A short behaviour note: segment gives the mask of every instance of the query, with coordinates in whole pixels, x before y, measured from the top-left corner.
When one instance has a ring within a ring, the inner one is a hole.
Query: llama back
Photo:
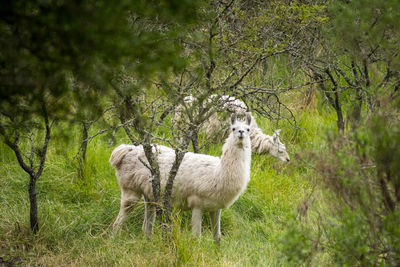
[[[222,181],[218,170],[220,166],[220,158],[208,155],[187,152],[181,164],[175,179],[173,190],[173,199],[174,205],[184,208],[188,204],[188,196],[195,196],[206,200],[205,205],[214,208],[222,208],[233,202],[241,192],[238,188],[245,188],[246,185],[242,181],[237,185],[232,184],[230,180]],[[116,173],[120,187],[135,192],[146,195],[149,200],[152,200],[153,195],[152,193],[151,174],[147,167],[142,163],[148,163],[142,146],[125,145],[121,145],[114,149],[110,158],[110,164],[116,169]],[[156,156],[160,168],[161,188],[165,187],[169,174],[175,158],[175,153],[173,149],[159,145],[152,149]],[[236,170],[237,165],[232,166],[232,168]],[[231,196],[232,189],[235,197]]]

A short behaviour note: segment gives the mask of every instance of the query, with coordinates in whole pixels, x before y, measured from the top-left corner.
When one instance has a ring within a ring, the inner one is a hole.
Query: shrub
[[[314,162],[316,173],[312,180],[321,196],[318,200],[315,195],[311,197],[315,202],[302,224],[296,220],[292,220],[289,224],[288,230],[282,242],[282,250],[287,260],[304,263],[306,259],[315,258],[316,253],[327,252],[333,264],[352,266],[397,266],[400,261],[400,124],[398,118],[397,109],[391,109],[377,113],[364,124],[346,135],[328,134],[327,149],[317,152],[310,153],[307,157]],[[310,241],[318,251],[310,251]],[[290,249],[292,243],[297,244],[296,249]]]

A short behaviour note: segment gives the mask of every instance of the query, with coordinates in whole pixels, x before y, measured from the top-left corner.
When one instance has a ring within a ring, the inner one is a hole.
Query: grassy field
[[[254,155],[252,159],[251,180],[245,193],[231,208],[222,212],[222,240],[219,246],[213,242],[210,226],[210,218],[205,216],[202,239],[192,239],[190,231],[190,213],[175,211],[171,234],[164,236],[158,227],[153,235],[149,240],[141,233],[141,224],[143,217],[143,205],[138,205],[127,222],[119,233],[112,234],[110,227],[118,212],[120,194],[116,178],[108,160],[112,150],[117,144],[107,148],[107,141],[99,137],[90,143],[88,149],[86,173],[84,180],[77,176],[77,163],[72,159],[78,148],[79,135],[77,130],[75,139],[65,140],[58,138],[53,139],[44,171],[37,184],[38,195],[40,232],[36,235],[31,235],[29,228],[29,206],[27,190],[28,177],[19,166],[12,151],[2,144],[0,146],[0,183],[2,187],[0,194],[0,265],[13,266],[108,266],[291,266],[284,254],[286,238],[288,237],[288,223],[297,213],[297,208],[310,190],[309,176],[315,175],[298,154],[307,149],[323,149],[324,139],[320,136],[327,128],[335,127],[334,114],[321,114],[315,109],[298,109],[296,113],[299,131],[285,124],[281,125],[281,140],[285,143],[292,160],[288,165],[268,155]],[[275,127],[267,120],[258,118],[259,125],[266,133],[271,134]],[[208,150],[209,154],[220,155],[221,145],[215,145]],[[128,142],[121,132],[118,144]],[[327,264],[328,258],[320,260],[321,264]]]

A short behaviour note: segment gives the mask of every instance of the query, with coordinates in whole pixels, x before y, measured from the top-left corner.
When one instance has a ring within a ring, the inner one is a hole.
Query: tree
[[[114,3],[107,1],[77,1],[53,2],[17,0],[2,4],[0,8],[0,44],[2,48],[0,55],[0,133],[4,142],[13,149],[20,165],[30,176],[31,229],[36,233],[39,227],[37,220],[37,203],[35,189],[36,182],[43,170],[47,149],[51,135],[51,126],[53,121],[62,119],[71,113],[72,104],[69,96],[74,88],[70,85],[74,79],[87,85],[96,92],[93,98],[85,98],[85,91],[76,90],[77,99],[88,101],[84,105],[89,105],[109,89],[109,82],[115,69],[128,59],[137,63],[132,65],[137,72],[148,75],[168,65],[176,65],[174,54],[180,49],[175,46],[164,46],[157,43],[160,36],[157,29],[143,29],[139,32],[135,30],[133,22],[138,15],[148,18],[168,20],[177,14],[175,20],[189,21],[184,15],[194,15],[194,3],[186,2],[178,4],[174,1],[147,2],[121,1]],[[30,133],[44,130],[45,141],[40,152],[36,152],[35,138]],[[21,150],[24,144],[19,143],[20,137],[30,135],[31,152],[26,156]],[[37,155],[40,160],[39,168],[35,166],[34,159]],[[43,118],[45,126],[35,123],[39,118]],[[79,106],[83,103],[78,101],[75,105]],[[25,162],[24,157],[28,159],[29,165]],[[163,66],[159,66],[161,60]]]
[[[398,1],[331,1],[327,7],[326,15],[330,20],[312,30],[305,38],[309,45],[307,49],[295,49],[291,51],[292,56],[301,61],[306,71],[317,84],[320,90],[337,113],[337,123],[339,132],[343,132],[345,128],[346,119],[352,127],[357,127],[366,114],[373,114],[379,107],[381,98],[388,94],[393,99],[397,97],[400,79],[399,70],[399,56],[397,45],[400,37],[397,30],[398,26],[398,15],[392,11],[400,7]]]
[[[274,62],[287,56],[292,47],[298,47],[303,40],[297,37],[300,31],[318,22],[317,14],[320,7],[315,7],[315,11],[311,12],[307,16],[295,10],[302,9],[296,4],[287,5],[282,1],[267,3],[260,1],[221,1],[211,3],[208,9],[202,10],[202,16],[198,24],[193,27],[188,33],[179,39],[183,44],[189,62],[183,71],[174,75],[175,79],[162,79],[158,85],[178,92],[183,96],[192,98],[191,104],[197,106],[197,116],[187,117],[191,124],[200,126],[217,111],[223,109],[224,105],[220,100],[225,96],[229,95],[237,98],[245,102],[250,110],[276,121],[286,120],[295,125],[296,121],[290,109],[280,101],[279,94],[295,88],[292,82],[296,77],[297,68],[292,64],[288,70],[288,76],[277,74],[272,71],[267,74],[269,61]],[[199,151],[198,137],[196,133],[191,139],[195,153]],[[295,24],[299,20],[304,20],[303,24]],[[281,11],[277,17],[276,10]]]
[[[302,220],[300,227],[291,227],[284,239],[286,255],[295,262],[307,260],[307,264],[312,265],[312,260],[322,251],[331,255],[330,264],[367,266],[372,265],[396,266],[400,263],[399,238],[399,230],[400,180],[398,176],[399,152],[399,100],[398,96],[399,80],[398,30],[399,24],[397,10],[400,6],[399,1],[354,1],[329,1],[327,9],[329,21],[314,31],[314,36],[309,36],[309,40],[315,41],[309,53],[303,53],[298,57],[316,82],[331,106],[335,108],[337,114],[339,134],[327,132],[326,146],[311,153],[307,158],[316,171],[316,175],[311,181],[318,190],[313,190],[304,203],[299,215]],[[310,205],[318,193],[318,205]],[[345,132],[346,120],[350,126]]]
[[[41,111],[41,115],[43,122],[41,122],[36,118],[29,122],[25,121],[24,115],[12,115],[2,112],[2,120],[0,126],[0,133],[3,138],[3,142],[13,150],[20,166],[29,176],[29,184],[28,189],[30,204],[30,227],[35,234],[39,229],[38,217],[37,212],[38,207],[37,202],[36,183],[43,171],[44,167],[49,143],[51,135],[51,129],[54,121],[50,122],[48,112],[45,101],[43,99]],[[45,132],[44,141],[39,145],[36,144],[41,133],[41,131],[43,126]],[[29,141],[28,149],[28,154],[24,153],[23,148],[27,147],[19,141],[23,138]],[[14,125],[18,125],[18,129],[14,129]],[[27,134],[24,136],[20,136],[23,134]]]
[[[164,38],[166,43],[179,41],[184,49],[178,60],[187,63],[181,67],[149,77],[139,78],[125,69],[114,80],[113,86],[115,91],[114,104],[118,111],[116,115],[133,144],[143,146],[148,163],[142,162],[151,172],[153,195],[158,207],[158,215],[165,211],[164,219],[169,217],[171,192],[176,173],[190,141],[194,152],[198,153],[205,144],[200,144],[199,138],[201,126],[213,115],[224,108],[230,99],[222,97],[228,95],[233,96],[246,102],[251,109],[262,115],[279,120],[286,119],[295,123],[294,115],[279,99],[280,91],[292,89],[291,83],[273,83],[274,78],[259,81],[251,76],[258,76],[261,68],[265,73],[265,62],[269,59],[287,53],[290,46],[295,46],[302,39],[296,39],[296,30],[290,30],[289,24],[282,28],[282,24],[289,16],[292,24],[305,14],[293,11],[297,6],[288,7],[279,3],[266,4],[262,1],[249,4],[248,1],[212,1],[199,8],[197,23],[189,24],[188,28],[183,28],[179,25],[145,21],[139,18],[135,20],[135,27],[140,30],[148,27],[161,29],[161,35],[165,30],[181,29],[173,39]],[[169,175],[166,188],[161,188],[160,173],[156,158],[156,143],[163,143],[175,148],[176,159]],[[275,9],[282,8],[281,16],[276,20]],[[179,117],[171,127],[168,118]],[[316,19],[307,17],[305,24]],[[290,79],[295,76],[294,71],[289,74]]]
[[[398,174],[399,158],[398,154],[400,142],[398,112],[398,100],[394,103],[388,103],[350,133],[346,135],[333,134],[329,136],[329,143],[324,150],[313,152],[307,157],[318,173],[309,180],[316,186],[301,206],[307,207],[299,214],[300,222],[296,221],[289,229],[287,235],[283,237],[286,255],[298,263],[306,261],[311,265],[313,260],[318,258],[321,253],[331,255],[330,263],[340,265],[373,266],[377,265],[396,266],[400,259],[399,241],[400,203],[400,178]]]

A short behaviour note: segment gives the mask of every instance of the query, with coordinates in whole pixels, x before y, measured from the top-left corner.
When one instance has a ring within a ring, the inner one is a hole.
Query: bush
[[[316,174],[312,180],[321,196],[318,201],[313,197],[315,203],[309,211],[303,224],[293,219],[283,240],[282,250],[286,258],[291,261],[302,263],[323,251],[328,253],[333,264],[352,266],[397,266],[400,261],[400,132],[400,122],[398,118],[397,110],[392,108],[390,112],[383,111],[370,118],[363,126],[353,130],[345,136],[334,134],[328,134],[327,150],[308,154],[307,158],[313,160],[316,170]],[[310,247],[318,248],[316,252],[310,251]]]

